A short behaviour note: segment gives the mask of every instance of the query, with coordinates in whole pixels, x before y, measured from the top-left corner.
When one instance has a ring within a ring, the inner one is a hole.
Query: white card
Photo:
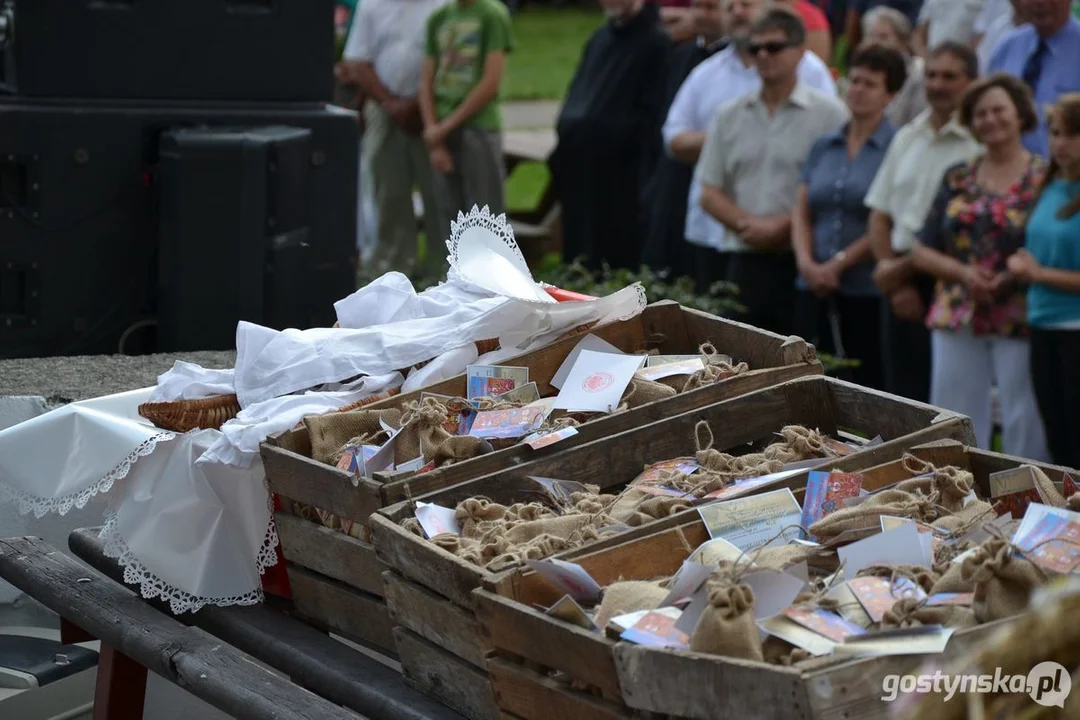
[[[635,373],[645,360],[645,356],[633,355],[619,355],[583,350],[577,359],[556,399],[554,408],[582,412],[611,412],[616,408]]]
[[[586,570],[579,565],[551,558],[540,560],[527,560],[527,565],[539,575],[560,589],[579,603],[588,606],[593,605],[599,602],[602,589]]]
[[[388,426],[383,427],[389,432],[390,438],[371,457],[365,459],[365,473],[369,476],[373,474],[387,469],[393,467],[394,451],[394,446],[397,438],[402,430],[394,430]]]
[[[581,352],[586,350],[603,353],[621,355],[626,355],[615,346],[592,334],[588,334],[577,344],[557,370],[549,383],[553,387],[561,389]]]
[[[785,572],[778,572],[770,570],[762,570],[747,573],[742,576],[741,582],[750,586],[754,594],[754,609],[755,619],[761,619],[778,614],[791,605],[806,585],[804,581]]]
[[[693,358],[693,359],[672,363],[644,367],[636,373],[636,377],[651,381],[655,381],[670,377],[682,375],[692,375],[704,368],[704,364],[700,358]]]
[[[395,469],[402,472],[417,471],[421,469],[425,465],[424,456],[422,455],[413,460],[397,465]]]
[[[417,501],[416,505],[415,516],[429,539],[442,534],[452,534],[460,536],[461,530],[455,515],[455,510],[437,505]]]
[[[703,565],[699,563],[686,560],[669,584],[669,593],[660,604],[661,607],[668,606],[693,595],[711,575],[715,568]]]
[[[876,565],[911,565],[921,567],[933,567],[933,556],[929,546],[933,535],[925,534],[927,540],[924,544],[916,524],[907,524],[889,531],[880,533],[836,549],[846,578],[853,578],[864,568]]]
[[[782,614],[778,614],[771,617],[758,620],[759,628],[788,642],[795,646],[799,647],[816,656],[822,656],[830,654],[837,645],[827,638],[800,625]]]

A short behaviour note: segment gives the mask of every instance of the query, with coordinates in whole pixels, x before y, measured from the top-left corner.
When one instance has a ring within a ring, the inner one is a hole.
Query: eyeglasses
[[[763,51],[769,55],[775,55],[794,46],[793,43],[784,41],[771,41],[762,43],[749,43],[746,47],[748,53],[752,56],[756,56]]]

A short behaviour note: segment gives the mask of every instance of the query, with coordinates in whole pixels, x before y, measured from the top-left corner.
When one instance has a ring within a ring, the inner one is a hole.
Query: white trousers
[[[993,404],[991,388],[997,386],[1002,420],[1003,450],[1007,454],[1038,461],[1049,461],[1045,432],[1037,405],[1031,375],[1029,342],[1024,340],[993,336],[975,337],[969,333],[934,330],[932,334],[931,404],[971,417],[979,448],[990,449],[993,426]]]

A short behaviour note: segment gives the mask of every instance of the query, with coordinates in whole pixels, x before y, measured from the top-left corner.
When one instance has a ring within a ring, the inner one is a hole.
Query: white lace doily
[[[480,208],[474,205],[467,215],[459,211],[457,220],[451,222],[451,232],[446,244],[449,251],[448,262],[463,281],[497,295],[529,302],[549,304],[556,302],[533,278],[526,262],[515,240],[513,230],[505,214],[493,215],[487,206]]]

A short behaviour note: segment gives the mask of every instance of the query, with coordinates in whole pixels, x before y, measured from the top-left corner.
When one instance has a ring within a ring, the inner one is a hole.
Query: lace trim
[[[268,524],[262,545],[256,557],[256,564],[260,575],[264,575],[267,569],[276,566],[278,562],[278,555],[277,550],[279,542],[274,515],[273,496],[268,487],[268,481],[264,473],[263,483],[267,493]]]
[[[157,598],[168,602],[172,613],[178,615],[189,612],[193,613],[209,605],[221,607],[254,605],[264,601],[261,587],[240,595],[225,597],[200,597],[169,585],[145,567],[131,551],[117,529],[117,516],[114,510],[109,514],[100,534],[104,544],[104,556],[116,559],[123,569],[123,579],[126,584],[139,586],[141,596],[148,601]],[[277,562],[276,553],[277,535],[272,517],[258,559],[260,573]],[[271,549],[272,562],[266,561],[267,546]]]
[[[515,239],[513,230],[505,214],[493,215],[487,205],[480,209],[474,204],[472,208],[467,215],[459,210],[456,221],[452,220],[450,235],[446,242],[449,253],[449,264],[456,269],[459,263],[459,244],[461,237],[466,230],[475,227],[486,229],[492,233],[512,251],[514,261],[524,272],[528,273],[528,266]]]
[[[20,514],[33,514],[35,518],[40,518],[49,513],[55,513],[64,516],[74,508],[81,509],[96,495],[108,492],[116,482],[126,477],[139,458],[148,456],[154,452],[158,443],[174,440],[176,436],[173,432],[163,431],[145,440],[108,473],[90,486],[76,493],[60,497],[50,498],[32,495],[22,490],[0,482],[0,504],[11,502],[16,503]]]

